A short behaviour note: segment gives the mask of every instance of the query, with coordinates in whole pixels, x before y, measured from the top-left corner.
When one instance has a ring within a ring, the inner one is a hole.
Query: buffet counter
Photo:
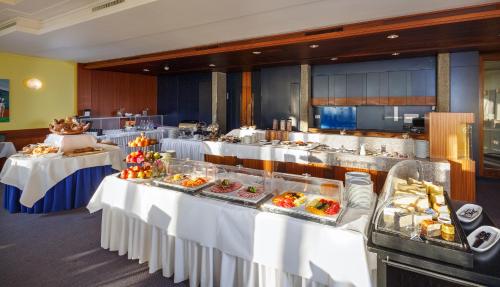
[[[107,145],[96,145],[103,150],[92,154],[73,156],[65,156],[60,153],[52,153],[35,157],[22,154],[16,154],[9,157],[0,174],[0,182],[6,185],[4,205],[11,213],[20,211],[32,213],[46,212],[78,207],[74,203],[83,204],[87,203],[102,178],[114,171],[124,168],[123,155],[119,148]],[[44,202],[46,195],[51,196]]]
[[[116,175],[105,177],[87,207],[91,213],[102,209],[101,246],[112,251],[118,251],[119,255],[128,254],[128,259],[139,259],[139,263],[147,262],[151,273],[161,269],[164,277],[174,276],[175,283],[190,279],[190,286],[289,286],[304,285],[311,286],[334,286],[341,284],[352,286],[371,286],[375,269],[374,256],[366,250],[367,227],[373,210],[348,208],[337,227],[330,226],[232,204],[228,202],[185,193],[171,189],[119,179]]]

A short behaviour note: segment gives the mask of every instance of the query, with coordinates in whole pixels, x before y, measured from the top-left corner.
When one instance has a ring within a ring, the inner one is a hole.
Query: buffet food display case
[[[271,197],[271,184],[268,172],[261,170],[250,169],[239,166],[230,166],[218,165],[216,174],[214,184],[209,187],[203,189],[200,194],[209,197],[223,200],[238,204],[256,208],[264,201]]]
[[[188,161],[171,159],[166,162],[165,175],[164,177],[158,178],[153,181],[157,186],[169,188],[189,193],[194,193],[215,183],[217,168],[215,165],[210,163],[197,161]]]
[[[151,130],[155,127],[162,126],[163,124],[163,115],[155,115],[147,116],[137,115],[133,116],[111,117],[80,117],[79,122],[90,123],[92,130],[121,130],[126,128],[130,126],[129,123],[133,122],[134,130]]]
[[[313,177],[281,173],[273,173],[271,188],[273,197],[264,203],[261,207],[266,211],[283,214],[299,218],[330,225],[335,225],[339,223],[348,205],[342,200],[344,197],[344,189],[342,181],[327,179]]]
[[[419,162],[414,160],[405,160],[392,167],[388,175],[372,219],[372,240],[374,244],[393,249],[470,268],[473,264],[473,255],[467,242],[465,234],[461,227],[451,204],[447,193],[442,186],[437,185],[422,178],[422,168]]]

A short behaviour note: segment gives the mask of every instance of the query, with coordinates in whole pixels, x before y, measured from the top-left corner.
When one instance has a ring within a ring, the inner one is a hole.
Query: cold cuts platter
[[[324,224],[335,225],[341,220],[344,210],[339,201],[332,197],[316,194],[311,194],[294,191],[285,191],[269,200],[262,205],[262,209],[272,212],[285,214],[303,219],[316,221]]]
[[[216,180],[213,185],[202,190],[200,194],[207,196],[230,201],[236,203],[246,205],[257,206],[257,205],[271,196],[265,189],[264,185],[260,177],[249,175],[230,176],[227,173],[226,177]]]

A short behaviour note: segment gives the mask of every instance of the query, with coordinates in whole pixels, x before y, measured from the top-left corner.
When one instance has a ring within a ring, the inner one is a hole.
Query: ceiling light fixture
[[[212,63],[208,65],[210,66],[208,67],[215,67],[216,65]]]
[[[399,38],[399,35],[397,34],[391,34],[386,37],[389,39],[394,39]]]
[[[395,56],[397,56],[401,54],[399,52],[395,52],[390,55]]]
[[[317,48],[320,46],[317,44],[311,44],[309,47],[313,49]]]
[[[259,55],[263,52],[259,51],[253,51],[252,53],[256,55]]]
[[[165,65],[164,68],[165,71],[167,71],[171,68],[167,65]]]
[[[338,57],[333,57],[329,60],[334,61],[338,60]]]
[[[149,72],[150,70],[146,68],[144,68],[143,71],[145,72]]]

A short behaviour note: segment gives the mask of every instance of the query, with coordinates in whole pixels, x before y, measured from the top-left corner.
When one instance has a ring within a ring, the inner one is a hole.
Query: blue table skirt
[[[32,208],[25,207],[19,202],[22,191],[16,187],[5,184],[4,199],[4,207],[11,213],[15,213],[19,212],[26,213],[45,213],[71,209],[86,206],[97,188],[105,176],[109,175],[116,172],[110,165],[104,166],[85,168],[77,171],[59,182],[47,192],[45,196],[36,202]]]

